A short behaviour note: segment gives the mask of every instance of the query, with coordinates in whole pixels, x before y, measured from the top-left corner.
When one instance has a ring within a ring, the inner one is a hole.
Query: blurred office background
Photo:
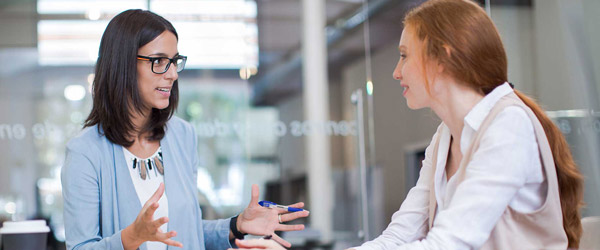
[[[64,249],[64,234],[60,177],[66,142],[78,133],[91,108],[90,87],[100,39],[109,20],[121,11],[133,8],[148,9],[162,15],[173,23],[179,34],[179,53],[188,56],[188,63],[179,78],[181,99],[177,115],[197,127],[199,144],[198,189],[205,219],[225,218],[240,213],[249,201],[251,183],[259,184],[262,198],[285,204],[304,201],[311,212],[306,231],[283,234],[298,249],[343,249],[379,235],[416,181],[424,150],[440,122],[430,110],[411,111],[407,107],[399,84],[391,75],[398,59],[397,47],[402,29],[402,19],[406,11],[422,2],[417,0],[33,0],[0,0],[0,221],[45,218],[53,231],[51,249]],[[480,0],[498,26],[508,54],[510,80],[517,88],[538,100],[554,119],[564,133],[586,179],[584,216],[600,216],[600,0]]]

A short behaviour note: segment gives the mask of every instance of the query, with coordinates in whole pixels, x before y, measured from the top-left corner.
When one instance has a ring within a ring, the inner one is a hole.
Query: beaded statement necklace
[[[155,176],[162,175],[164,175],[164,169],[163,162],[162,151],[159,147],[157,154],[147,159],[140,159],[136,157],[133,158],[133,169],[137,168],[141,179],[146,181],[146,178],[150,179],[150,171],[154,171]]]

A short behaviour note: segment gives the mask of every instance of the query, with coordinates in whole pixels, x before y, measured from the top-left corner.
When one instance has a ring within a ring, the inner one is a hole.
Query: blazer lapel
[[[118,209],[119,221],[119,230],[122,230],[133,223],[142,209],[142,204],[141,204],[130,175],[128,167],[132,167],[126,163],[122,145],[113,144],[113,154],[115,177],[115,187],[114,191],[117,198]],[[146,244],[142,244],[139,249],[142,250],[146,250]]]
[[[161,142],[161,148],[163,156],[165,192],[168,198],[168,212],[169,220],[167,228],[169,232],[174,229],[178,230],[178,235],[172,238],[173,240],[190,244],[198,239],[189,238],[195,233],[189,225],[196,225],[197,222],[190,223],[190,220],[195,220],[194,218],[190,218],[191,214],[189,204],[195,200],[193,196],[190,198],[190,191],[186,189],[186,179],[182,170],[189,166],[183,166],[184,162],[181,158],[181,154],[175,153],[182,150],[177,143],[176,138],[168,130]],[[189,245],[185,248],[194,249],[201,249],[194,245]],[[167,249],[176,249],[169,246]]]
[[[172,150],[169,144],[169,134],[167,131],[160,143],[161,147],[163,161],[164,171],[164,177],[165,193],[168,198],[168,212],[169,222],[167,227],[169,232],[173,228],[177,228],[178,218],[182,215],[178,213],[177,205],[178,196],[181,192],[177,189],[182,185],[179,183],[177,169],[174,167],[176,163],[175,163],[173,158],[170,157],[173,155],[170,150]]]

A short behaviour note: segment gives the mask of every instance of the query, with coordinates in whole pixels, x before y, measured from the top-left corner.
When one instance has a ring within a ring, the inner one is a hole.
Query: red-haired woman
[[[507,78],[507,61],[505,51],[496,27],[480,6],[468,0],[430,0],[412,10],[404,19],[404,28],[399,45],[400,59],[392,75],[400,81],[407,104],[412,109],[430,108],[442,121],[427,150],[417,185],[410,190],[406,199],[383,234],[355,249],[562,249],[578,247],[581,230],[579,209],[582,203],[582,179],[564,138],[559,130],[532,99],[513,89]]]

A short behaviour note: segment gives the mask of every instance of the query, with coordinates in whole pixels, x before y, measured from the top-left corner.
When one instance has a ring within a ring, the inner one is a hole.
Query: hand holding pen
[[[281,209],[288,212],[298,212],[305,211],[304,209],[287,206],[277,204],[273,202],[267,201],[260,201],[257,203],[261,206],[269,208],[277,209]],[[278,217],[279,219],[279,223],[283,223],[282,219],[281,218],[281,214],[279,214]]]
[[[250,204],[248,206],[238,217],[237,223],[237,227],[240,232],[255,235],[271,235],[273,240],[285,247],[289,248],[291,244],[284,240],[274,233],[276,231],[297,231],[305,229],[303,224],[291,225],[281,224],[300,218],[309,216],[309,211],[303,210],[304,204],[303,202],[296,203],[288,206],[284,206],[278,207],[274,205],[271,209],[271,204],[269,203],[268,207],[259,205],[259,190],[257,185],[252,185],[252,192]],[[299,209],[301,211],[296,211],[295,209]]]

